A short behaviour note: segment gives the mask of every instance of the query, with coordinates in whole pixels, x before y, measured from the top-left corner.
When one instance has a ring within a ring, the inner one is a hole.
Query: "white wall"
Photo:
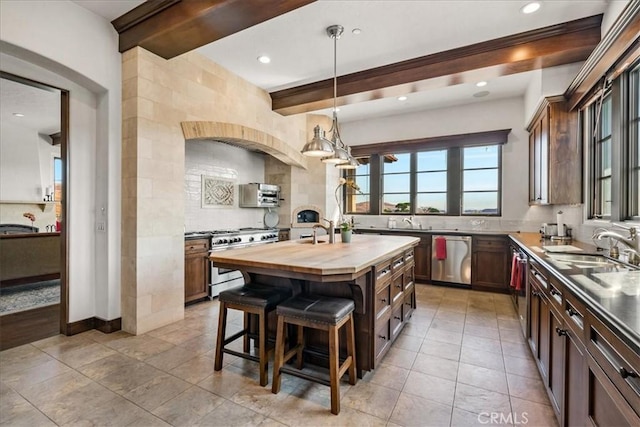
[[[430,110],[411,114],[343,123],[341,129],[344,140],[349,141],[352,146],[369,143],[410,139],[487,131],[511,128],[507,144],[503,145],[502,182],[502,218],[481,217],[419,217],[425,227],[431,226],[435,228],[450,227],[534,231],[538,230],[541,222],[551,221],[553,212],[553,207],[529,207],[528,202],[528,134],[524,126],[524,97],[518,97],[435,110]],[[364,225],[386,226],[386,217],[359,216],[357,220]]]
[[[630,2],[630,0],[610,0],[608,4],[604,14],[603,19],[601,26],[601,31],[602,37],[604,37],[616,20],[620,14],[624,9]]]
[[[40,166],[39,137],[36,131],[26,128],[3,122],[0,131],[0,200],[7,201],[41,201],[43,197],[41,170]],[[6,218],[2,218],[2,222],[9,222]]]
[[[267,209],[261,208],[238,208],[238,185],[255,182],[264,182],[265,154],[257,153],[223,143],[211,141],[188,141],[185,148],[185,231],[201,231],[231,229],[235,229],[243,227],[264,227],[263,217]],[[201,175],[214,176],[235,181],[234,189],[235,194],[233,207],[223,208],[203,208],[201,202]]]
[[[95,316],[107,320],[120,317],[120,211],[121,59],[118,51],[117,34],[108,21],[69,1],[34,1],[4,0],[0,3],[0,46],[3,70],[62,88],[71,90],[69,148],[70,175],[69,179],[71,208],[68,213],[70,281],[69,286],[69,321],[72,322]],[[96,217],[107,222],[107,233],[94,233]]]

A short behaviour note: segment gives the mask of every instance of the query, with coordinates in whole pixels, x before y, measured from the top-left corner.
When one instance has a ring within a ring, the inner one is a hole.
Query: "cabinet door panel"
[[[428,282],[432,279],[430,278],[431,274],[430,272],[431,264],[431,248],[430,241],[431,237],[429,236],[429,243],[426,243],[427,237],[422,237],[419,245],[414,248],[414,259],[415,265],[414,269],[415,279],[421,282]]]
[[[565,406],[564,413],[566,418],[565,425],[572,426],[587,426],[587,367],[585,355],[585,350],[581,342],[571,330],[569,329],[566,337],[565,374],[564,384],[565,388],[565,395],[564,400]]]
[[[539,316],[540,314],[539,360],[538,360],[545,385],[549,385],[548,381],[549,377],[549,369],[551,334],[551,324],[549,303],[545,296],[540,296],[540,309]]]
[[[562,405],[564,369],[564,354],[565,338],[566,332],[563,328],[564,326],[561,318],[554,310],[550,310],[549,315],[550,329],[549,352],[549,359],[548,372],[549,378],[548,385],[551,392],[551,402],[557,414],[560,414]]]

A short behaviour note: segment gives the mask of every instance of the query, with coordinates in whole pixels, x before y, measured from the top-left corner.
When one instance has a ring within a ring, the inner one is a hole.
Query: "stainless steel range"
[[[278,242],[278,229],[241,228],[237,230],[220,230],[208,232],[211,236],[211,248],[210,252],[215,252],[248,247]],[[211,282],[209,286],[209,297],[213,298],[226,289],[236,286],[244,284],[244,280],[240,271],[236,270],[232,270],[216,267],[212,262],[211,269]]]

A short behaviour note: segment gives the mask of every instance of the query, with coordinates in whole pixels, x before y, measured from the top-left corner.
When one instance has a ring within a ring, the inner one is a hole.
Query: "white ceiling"
[[[28,128],[41,134],[48,135],[59,132],[61,128],[60,90],[46,90],[2,78],[0,82],[0,123],[12,123],[17,126]],[[22,114],[24,117],[16,117],[14,113]]]
[[[545,0],[538,12],[526,15],[519,11],[529,1],[517,0],[371,0],[320,0],[197,49],[201,53],[231,71],[256,85],[269,91],[279,90],[333,77],[333,40],[326,35],[326,27],[337,23],[345,27],[344,35],[337,42],[337,73],[341,75],[472,44],[605,12],[608,2],[625,0]],[[430,89],[408,95],[407,101],[399,102],[396,98],[380,99],[342,107],[339,115],[342,122],[377,116],[400,114],[405,112],[456,105],[507,97],[522,96],[535,72],[528,72],[522,74],[493,78],[485,88],[477,88],[473,73],[468,73],[455,85]],[[129,8],[137,6],[141,1],[108,1],[74,0],[79,4],[111,20]],[[272,60],[270,64],[262,64],[257,61],[259,55],[269,55]],[[482,98],[472,96],[481,91],[489,91],[488,95]],[[352,34],[354,27],[362,30],[360,35]],[[319,111],[329,115],[329,110]]]

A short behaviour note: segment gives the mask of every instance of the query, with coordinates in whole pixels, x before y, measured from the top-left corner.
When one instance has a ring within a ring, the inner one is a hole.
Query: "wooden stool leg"
[[[296,364],[297,369],[303,369],[303,352],[305,343],[304,334],[304,327],[301,325],[297,325],[297,345],[298,349],[296,355],[296,360],[297,366]]]
[[[266,313],[263,309],[258,315],[259,329],[259,354],[260,376],[260,386],[266,386],[268,382],[268,360],[266,346],[266,333],[267,335],[266,326]]]
[[[349,369],[349,384],[354,385],[356,384],[356,368],[355,345],[355,341],[354,328],[353,315],[349,314],[349,319],[347,323],[347,357],[351,357],[351,363]]]
[[[272,386],[272,393],[276,394],[279,393],[281,384],[281,375],[280,370],[283,365],[284,353],[284,340],[285,342],[284,331],[285,328],[284,319],[282,316],[278,316],[276,336],[276,345],[274,359],[273,375]]]
[[[226,324],[227,314],[227,308],[226,303],[222,302],[219,308],[219,322],[218,326],[216,347],[215,356],[214,370],[219,372],[222,368],[223,358],[223,349],[225,337]]]
[[[339,371],[339,343],[338,328],[333,325],[329,327],[329,350],[330,372],[331,403],[331,413],[338,415],[340,411],[340,395],[338,371]]]
[[[243,328],[246,332],[246,333],[243,338],[243,350],[246,354],[250,352],[250,339],[248,333],[250,326],[250,313],[249,313],[245,311],[244,314],[244,319]]]

